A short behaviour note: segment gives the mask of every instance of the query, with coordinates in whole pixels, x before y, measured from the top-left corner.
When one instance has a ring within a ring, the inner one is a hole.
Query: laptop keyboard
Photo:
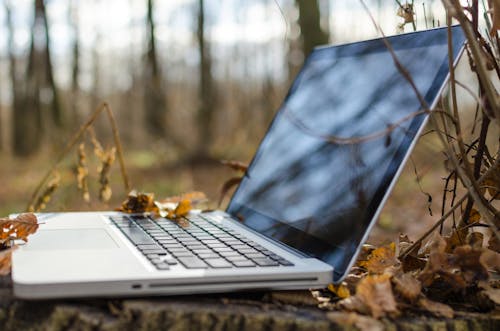
[[[153,219],[143,215],[121,215],[109,217],[110,219],[150,262],[159,270],[167,270],[172,266],[180,264],[189,269],[230,268],[288,266],[294,266],[291,262],[249,239],[236,231],[198,215],[191,216],[187,219],[188,225],[183,227],[176,223],[165,218]]]

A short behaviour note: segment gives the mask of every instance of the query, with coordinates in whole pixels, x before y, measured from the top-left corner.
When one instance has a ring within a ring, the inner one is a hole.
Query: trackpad
[[[84,229],[66,229],[44,230],[40,230],[32,236],[29,237],[28,243],[24,246],[23,250],[66,250],[70,249],[77,250],[102,249],[107,249],[119,247],[105,229],[92,229],[86,228]]]

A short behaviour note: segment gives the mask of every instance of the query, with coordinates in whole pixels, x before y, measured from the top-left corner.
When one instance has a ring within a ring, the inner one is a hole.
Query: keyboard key
[[[258,253],[260,252],[252,248],[247,248],[245,249],[239,249],[238,251],[243,254],[247,255],[248,254],[253,254]]]
[[[291,262],[285,259],[280,259],[276,261],[281,265],[286,266],[293,266],[295,265]]]
[[[141,250],[144,249],[161,249],[161,246],[154,244],[141,244],[137,245],[137,248]]]
[[[177,258],[182,257],[192,257],[195,255],[192,252],[188,251],[178,251],[176,252],[171,252],[171,254]]]
[[[217,258],[221,257],[219,255],[214,253],[208,252],[209,253],[204,253],[196,254],[202,259],[204,260],[208,259]]]
[[[160,254],[165,253],[166,255],[166,251],[163,249],[143,249],[140,251],[144,254]]]
[[[232,262],[235,261],[249,260],[247,258],[242,255],[237,255],[235,256],[225,256],[226,259]]]
[[[233,250],[229,250],[231,251],[218,251],[218,255],[219,254],[224,257],[235,256],[241,256],[241,254]]]
[[[213,268],[228,268],[232,266],[229,262],[222,258],[214,258],[212,259],[206,259],[205,262],[210,266]]]
[[[279,266],[279,263],[275,261],[268,258],[254,258],[256,259],[252,259],[257,265],[262,266]]]
[[[159,263],[161,264],[157,264],[155,265],[157,269],[162,270],[169,270],[170,268],[168,264],[164,263]]]
[[[193,256],[189,257],[179,257],[178,259],[186,268],[190,269],[203,268],[207,268],[207,264],[200,259],[200,258]]]
[[[253,267],[257,265],[253,262],[249,260],[243,260],[241,261],[232,261],[232,264],[236,266],[237,267]]]
[[[247,257],[252,259],[259,258],[267,258],[267,256],[261,253],[252,253],[248,254],[245,254],[246,257],[247,255]]]
[[[122,231],[132,242],[133,243],[137,245],[142,244],[155,244],[155,241],[149,236],[141,229],[139,227],[133,226],[135,227],[127,227],[121,228]]]

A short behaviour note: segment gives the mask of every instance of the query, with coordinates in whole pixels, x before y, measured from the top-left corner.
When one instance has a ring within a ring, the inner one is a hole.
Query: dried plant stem
[[[438,130],[437,135],[441,142],[450,160],[451,160],[459,178],[467,189],[468,193],[474,200],[481,214],[486,220],[495,236],[500,238],[500,234],[493,221],[493,217],[500,217],[494,208],[485,201],[483,197],[479,194],[480,191],[476,181],[473,177],[467,176],[460,164],[455,154],[451,145],[447,142],[446,137]],[[429,107],[425,100],[417,88],[411,76],[405,68],[401,64],[381,28],[377,23],[363,0],[359,0],[368,14],[373,24],[382,36],[382,39],[388,50],[398,70],[410,84],[420,102],[423,109],[429,112]],[[439,127],[436,119],[434,116],[430,116],[430,120],[435,127]],[[484,77],[488,84],[492,84],[485,75]],[[479,51],[473,56],[480,56]],[[437,226],[433,227],[431,232],[440,225],[438,224]],[[465,31],[464,25],[470,22],[468,21],[462,25]],[[449,69],[453,71],[453,66]],[[485,65],[481,62],[484,67],[485,70]],[[480,62],[482,59],[478,59]]]
[[[450,14],[458,20],[466,36],[474,59],[476,64],[476,70],[479,79],[484,89],[485,94],[494,112],[497,125],[500,126],[500,102],[498,98],[497,93],[488,76],[486,64],[481,53],[481,47],[476,37],[476,34],[467,16],[463,13],[463,9],[458,1],[450,0],[442,0],[445,7],[449,10]]]
[[[131,188],[125,167],[122,147],[121,142],[119,137],[119,133],[114,116],[108,104],[104,102],[103,106],[106,110],[109,119],[111,124],[113,135],[115,145],[118,156],[121,172],[125,190],[128,192],[132,189]]]
[[[111,124],[114,140],[118,155],[124,186],[127,192],[130,191],[130,186],[127,174],[125,169],[121,144],[115,120],[111,110],[107,103],[102,103],[91,114],[88,119],[70,139],[63,150],[57,158],[55,162],[39,183],[35,189],[27,206],[27,210],[32,205],[38,196],[42,187],[53,173],[55,172],[60,164],[86,131],[94,122],[100,113],[105,109]]]
[[[418,239],[410,246],[402,252],[399,256],[400,259],[405,257],[407,255],[419,244],[424,240],[435,230],[468,198],[471,193],[468,192],[462,196],[442,217]],[[500,167],[500,157],[495,162],[477,181],[478,183],[482,183],[485,179],[499,167]],[[495,225],[490,226],[495,233]],[[496,231],[497,237],[498,235],[498,231]]]

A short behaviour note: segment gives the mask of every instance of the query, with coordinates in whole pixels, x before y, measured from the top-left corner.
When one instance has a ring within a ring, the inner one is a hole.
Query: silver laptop
[[[227,210],[192,214],[182,226],[170,220],[143,215],[129,215],[115,212],[67,213],[39,213],[40,228],[27,243],[14,252],[12,274],[15,296],[22,298],[99,297],[163,295],[267,289],[297,289],[322,287],[332,282],[340,282],[351,267],[361,246],[374,223],[426,120],[426,114],[414,114],[422,108],[409,83],[398,71],[389,52],[381,38],[347,45],[317,48],[307,59],[257,151],[243,180],[234,194]],[[395,36],[387,38],[400,61],[411,75],[419,91],[429,105],[435,105],[448,76],[447,28]],[[461,53],[464,37],[459,27],[453,27],[453,58],[457,59]],[[377,135],[395,123],[399,124],[387,134]]]

